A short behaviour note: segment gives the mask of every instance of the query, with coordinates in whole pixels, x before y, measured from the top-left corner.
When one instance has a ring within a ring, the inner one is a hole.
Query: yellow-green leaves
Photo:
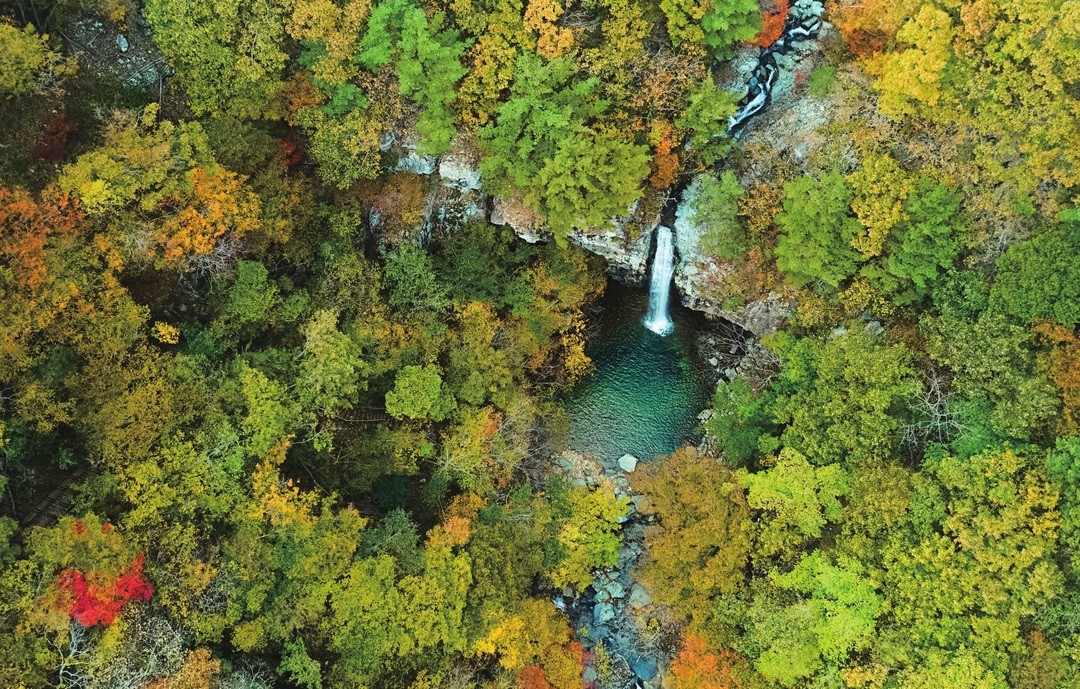
[[[49,49],[46,35],[39,35],[32,25],[28,25],[20,29],[9,23],[4,19],[0,19],[0,97],[8,98],[38,93],[44,88],[44,82],[50,70],[61,63],[61,56]]]
[[[916,105],[936,106],[942,94],[941,83],[946,68],[952,55],[953,25],[949,14],[926,3],[916,15],[905,24],[897,34],[898,41],[909,46],[905,49],[880,58],[880,76],[875,87],[883,93],[878,104],[884,112],[893,116],[916,113]]]

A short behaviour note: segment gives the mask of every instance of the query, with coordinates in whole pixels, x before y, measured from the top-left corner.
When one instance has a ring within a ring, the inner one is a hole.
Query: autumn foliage
[[[123,571],[107,568],[67,568],[62,571],[55,586],[55,599],[61,608],[82,626],[89,627],[97,625],[109,626],[117,619],[126,604],[132,600],[145,601],[150,599],[154,589],[144,576],[144,553],[138,552]],[[94,534],[83,519],[74,519],[70,525],[73,549],[96,549],[104,544],[117,542],[109,522],[101,523],[99,530],[95,523]]]
[[[829,4],[828,9],[830,19],[839,29],[852,54],[858,57],[868,57],[882,52],[893,39],[901,26],[904,9],[909,3],[886,0],[868,0],[857,2],[846,0],[837,0]]]
[[[742,685],[737,678],[736,666],[741,662],[746,663],[739,656],[729,650],[722,650],[717,654],[708,653],[704,640],[697,635],[688,634],[684,637],[681,650],[670,666],[663,687],[667,689],[736,689]]]
[[[241,237],[260,225],[258,199],[243,187],[244,178],[226,170],[213,175],[201,168],[195,168],[190,173],[191,195],[186,204],[175,216],[164,223],[162,230],[165,246],[164,256],[168,260],[179,259],[192,254],[208,255],[213,252],[218,239],[230,231]]]
[[[45,126],[41,141],[37,143],[31,151],[31,158],[37,161],[58,163],[63,159],[69,135],[74,131],[74,125],[66,121],[65,113],[58,113]]]
[[[552,689],[552,685],[546,680],[543,670],[538,665],[530,665],[523,668],[517,675],[517,682],[519,689]]]
[[[0,266],[7,266],[11,271],[16,283],[25,288],[39,287],[46,279],[45,245],[50,236],[72,234],[81,223],[83,216],[76,198],[65,193],[57,192],[47,193],[39,204],[26,190],[17,187],[13,189],[0,188]]]
[[[780,37],[790,8],[788,0],[777,0],[774,11],[763,13],[763,29],[748,43],[755,46],[764,48],[769,46]]]
[[[677,153],[672,152],[673,143],[670,128],[664,132],[662,137],[655,145],[656,154],[651,163],[652,173],[648,180],[651,186],[657,189],[663,189],[673,185],[678,175],[680,161]]]
[[[67,570],[61,576],[59,587],[70,594],[73,600],[70,610],[71,617],[80,624],[87,627],[99,624],[109,626],[116,620],[125,604],[132,600],[148,601],[152,594],[152,587],[143,576],[143,554],[139,553],[126,571],[110,583],[97,583],[88,580],[84,573],[76,570]]]
[[[1051,346],[1042,363],[1050,380],[1059,390],[1062,400],[1062,417],[1060,421],[1062,434],[1072,435],[1080,431],[1080,340],[1073,331],[1053,321],[1040,321],[1035,324],[1033,331],[1035,342]]]

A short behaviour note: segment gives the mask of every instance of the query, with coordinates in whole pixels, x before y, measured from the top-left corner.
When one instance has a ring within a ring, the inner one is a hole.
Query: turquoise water
[[[603,461],[614,461],[627,452],[643,460],[651,460],[656,454],[668,454],[685,442],[699,438],[697,415],[707,406],[709,394],[704,368],[697,355],[695,343],[696,316],[672,303],[671,315],[676,327],[671,334],[661,337],[644,327],[643,322],[648,306],[648,295],[642,290],[623,287],[611,281],[603,300],[603,309],[591,328],[586,350],[596,369],[574,387],[565,401],[571,418],[569,447]]]

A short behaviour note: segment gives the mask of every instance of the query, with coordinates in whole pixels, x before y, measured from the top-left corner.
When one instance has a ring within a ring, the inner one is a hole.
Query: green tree
[[[397,69],[400,90],[421,106],[422,110],[416,127],[422,138],[418,152],[436,155],[446,152],[454,132],[454,114],[448,107],[456,98],[455,85],[468,71],[459,61],[468,44],[460,40],[456,29],[441,30],[444,20],[442,13],[438,13],[429,21],[422,9],[411,9],[404,16]]]
[[[232,584],[222,614],[229,627],[231,647],[243,653],[259,650],[278,650],[301,635],[314,638],[312,632],[324,623],[332,589],[348,572],[366,522],[352,507],[334,510],[330,500],[322,500],[315,492],[301,491],[280,473],[289,444],[283,440],[275,446],[252,474],[250,499],[235,514],[234,530],[223,544],[221,570]]]
[[[175,64],[186,92],[188,104],[196,114],[232,114],[242,118],[257,118],[265,116],[280,116],[283,108],[276,102],[281,86],[281,74],[288,57],[285,51],[285,19],[293,4],[285,0],[257,0],[251,3],[239,3],[226,0],[149,0],[145,6],[144,14],[159,48]]]
[[[748,239],[746,227],[738,216],[739,205],[746,193],[732,171],[725,171],[718,180],[711,176],[698,177],[699,193],[694,199],[691,206],[691,222],[702,228],[702,233],[698,241],[700,249],[725,261],[734,262],[741,261],[746,252]]]
[[[762,21],[760,7],[755,0],[732,0],[725,2],[713,2],[710,9],[701,17],[701,25],[704,35],[704,44],[711,54],[718,57],[728,57],[736,43],[750,40],[762,30]]]
[[[815,644],[824,659],[833,664],[842,664],[851,653],[866,649],[874,634],[877,618],[882,612],[882,601],[871,582],[866,579],[862,567],[854,560],[843,560],[835,564],[819,550],[804,557],[792,571],[772,577],[776,586],[796,591],[809,596],[800,605],[806,606],[814,623],[810,630],[816,638]]]
[[[744,377],[738,376],[729,381],[719,381],[712,400],[712,416],[703,424],[711,439],[716,441],[723,452],[725,459],[731,464],[737,466],[745,465],[758,454],[759,438],[775,429],[769,407],[775,396],[768,391],[757,395]]]
[[[1048,453],[1047,462],[1047,474],[1061,498],[1059,506],[1062,520],[1061,531],[1061,541],[1067,547],[1069,555],[1068,562],[1074,574],[1080,569],[1080,560],[1073,555],[1080,547],[1080,491],[1080,438],[1076,437],[1058,439],[1053,450]]]
[[[600,115],[609,105],[593,95],[598,79],[573,80],[574,68],[572,61],[564,57],[545,62],[533,53],[523,53],[515,60],[515,80],[510,88],[509,99],[497,109],[495,122],[479,130],[486,155],[480,164],[485,183],[498,193],[507,194],[514,189],[527,189],[546,161],[553,158],[560,142],[577,134],[587,119]]]
[[[990,426],[1001,436],[1026,439],[1042,431],[1059,410],[1060,401],[1051,383],[1042,375],[1036,374],[1034,353],[1030,350],[1028,330],[1009,323],[1002,315],[988,312],[971,322],[948,316],[923,318],[922,329],[926,342],[926,351],[931,358],[947,366],[953,373],[953,389],[970,400],[988,402]]]
[[[616,496],[610,486],[591,489],[584,486],[566,487],[560,480],[549,484],[548,497],[556,518],[556,533],[553,550],[557,554],[548,572],[552,582],[557,588],[572,587],[581,592],[592,583],[594,570],[612,566],[618,562],[621,539],[619,533],[620,521],[627,513],[630,498]]]
[[[733,2],[715,3],[690,0],[662,0],[660,7],[667,20],[667,31],[673,45],[677,47],[686,41],[707,48],[711,56],[725,56],[736,42],[751,40],[762,28],[761,10],[754,0],[738,0]]]
[[[545,162],[524,194],[524,201],[545,214],[548,227],[560,241],[573,229],[585,230],[602,226],[614,217],[628,214],[631,204],[641,196],[640,184],[648,175],[648,148],[619,140],[606,133],[583,131],[577,135],[560,140],[553,156]]]
[[[480,165],[486,185],[504,197],[519,192],[529,206],[545,215],[560,244],[569,230],[600,226],[610,218],[627,212],[631,203],[640,195],[639,184],[648,174],[646,148],[622,141],[605,132],[591,129],[591,120],[607,110],[609,103],[593,96],[598,79],[574,80],[574,64],[567,58],[558,58],[545,63],[536,55],[524,52],[515,62],[515,78],[508,101],[498,108],[496,122],[480,130],[486,155]]]
[[[359,347],[352,339],[338,329],[336,314],[325,309],[316,312],[305,326],[303,331],[305,336],[302,361],[300,366],[301,402],[305,410],[323,417],[332,417],[340,410],[351,408],[356,401],[359,391],[367,387],[365,376],[369,365],[362,359]]]
[[[776,222],[780,229],[780,234],[775,252],[777,265],[794,285],[801,287],[818,283],[834,290],[845,280],[856,272],[858,255],[851,243],[861,230],[858,220],[850,215],[851,189],[841,174],[835,170],[817,178],[807,176],[784,185],[784,211],[777,216]]]
[[[388,302],[391,307],[408,316],[430,317],[441,313],[449,306],[445,288],[438,280],[430,254],[414,245],[405,243],[400,246],[387,256],[384,272],[390,291]]]
[[[952,650],[968,649],[989,668],[1004,671],[1009,653],[1022,647],[1021,631],[1027,619],[1062,591],[1063,579],[1054,557],[1061,523],[1057,490],[1048,482],[1039,451],[1018,451],[1004,446],[965,458],[945,454],[928,456],[916,478],[912,506],[905,527],[895,533],[886,548],[884,590],[891,620],[919,647]]]
[[[388,413],[397,418],[442,421],[456,408],[456,402],[442,378],[441,369],[434,365],[415,366],[411,365],[403,368],[397,374],[393,389],[386,394],[386,406]]]
[[[929,293],[936,279],[950,268],[961,248],[954,224],[960,205],[960,196],[943,184],[937,184],[922,176],[904,203],[904,210],[907,220],[894,227],[889,234],[886,253],[879,263],[868,264],[860,271],[880,290],[898,304],[905,304],[920,299]]]
[[[1054,227],[1028,241],[1014,245],[999,259],[991,295],[991,307],[1026,324],[1033,319],[1051,318],[1071,329],[1080,322],[1080,222],[1070,222]]]
[[[781,360],[781,372],[771,385],[777,396],[771,407],[774,422],[783,427],[779,441],[803,454],[815,464],[843,463],[847,465],[866,459],[889,457],[899,439],[900,419],[905,405],[920,388],[912,363],[912,353],[903,344],[888,344],[862,325],[853,325],[851,330],[823,340],[808,338],[797,340],[785,334],[776,336],[772,345]]]
[[[690,132],[690,143],[693,151],[705,165],[710,166],[729,152],[732,146],[732,140],[728,135],[729,119],[738,109],[738,98],[735,94],[717,89],[711,77],[705,78],[696,88],[688,93],[686,108],[675,122],[679,128]]]
[[[286,386],[245,363],[241,363],[239,377],[246,412],[240,422],[240,428],[245,435],[248,455],[257,458],[265,457],[277,442],[291,433],[297,428],[302,417],[297,404],[290,398]]]
[[[755,556],[767,558],[778,555],[789,561],[798,554],[801,545],[811,540],[821,538],[826,524],[838,522],[843,507],[839,499],[850,491],[850,475],[836,463],[820,467],[813,467],[804,456],[794,450],[786,448],[780,452],[774,465],[764,471],[752,474],[744,470],[738,470],[738,479],[747,489],[746,503],[750,509],[761,511],[760,529],[756,537]]]
[[[38,34],[34,27],[30,25],[24,26],[21,30],[4,20],[0,20],[0,96],[7,98],[38,93],[44,88],[45,79],[61,62],[61,56],[48,48],[48,36]]]
[[[309,106],[301,109],[297,114],[297,122],[312,134],[310,151],[312,156],[319,164],[318,173],[322,181],[345,190],[358,181],[377,177],[381,164],[380,141],[384,124],[379,118],[379,114],[371,109],[352,108],[340,115],[329,114],[321,107]]]

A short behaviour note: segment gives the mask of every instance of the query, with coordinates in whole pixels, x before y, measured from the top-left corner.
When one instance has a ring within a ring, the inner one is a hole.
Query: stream
[[[574,628],[583,631],[582,642],[590,653],[582,676],[587,686],[605,689],[658,689],[662,676],[660,669],[668,654],[661,649],[655,634],[645,635],[639,623],[651,602],[648,592],[632,578],[644,548],[644,533],[654,517],[636,512],[640,497],[632,494],[628,474],[635,470],[638,459],[648,461],[701,438],[697,414],[707,406],[714,378],[698,352],[701,316],[669,302],[672,273],[675,262],[672,234],[674,212],[686,187],[685,183],[673,190],[654,240],[648,293],[610,281],[598,318],[591,326],[585,351],[594,361],[594,370],[572,390],[564,401],[570,414],[570,444],[576,457],[557,460],[570,478],[580,484],[614,483],[616,495],[632,497],[634,503],[622,531],[623,541],[617,565],[595,573],[593,585],[582,595],[574,596],[569,589],[554,597],[555,604],[570,615]],[[775,56],[786,54],[795,43],[815,37],[821,28],[823,5],[817,0],[796,0],[786,18],[781,37],[760,52],[743,97],[728,124],[728,134],[737,137],[742,126],[767,107],[780,73]],[[612,662],[607,676],[601,676],[596,651],[601,645]]]

